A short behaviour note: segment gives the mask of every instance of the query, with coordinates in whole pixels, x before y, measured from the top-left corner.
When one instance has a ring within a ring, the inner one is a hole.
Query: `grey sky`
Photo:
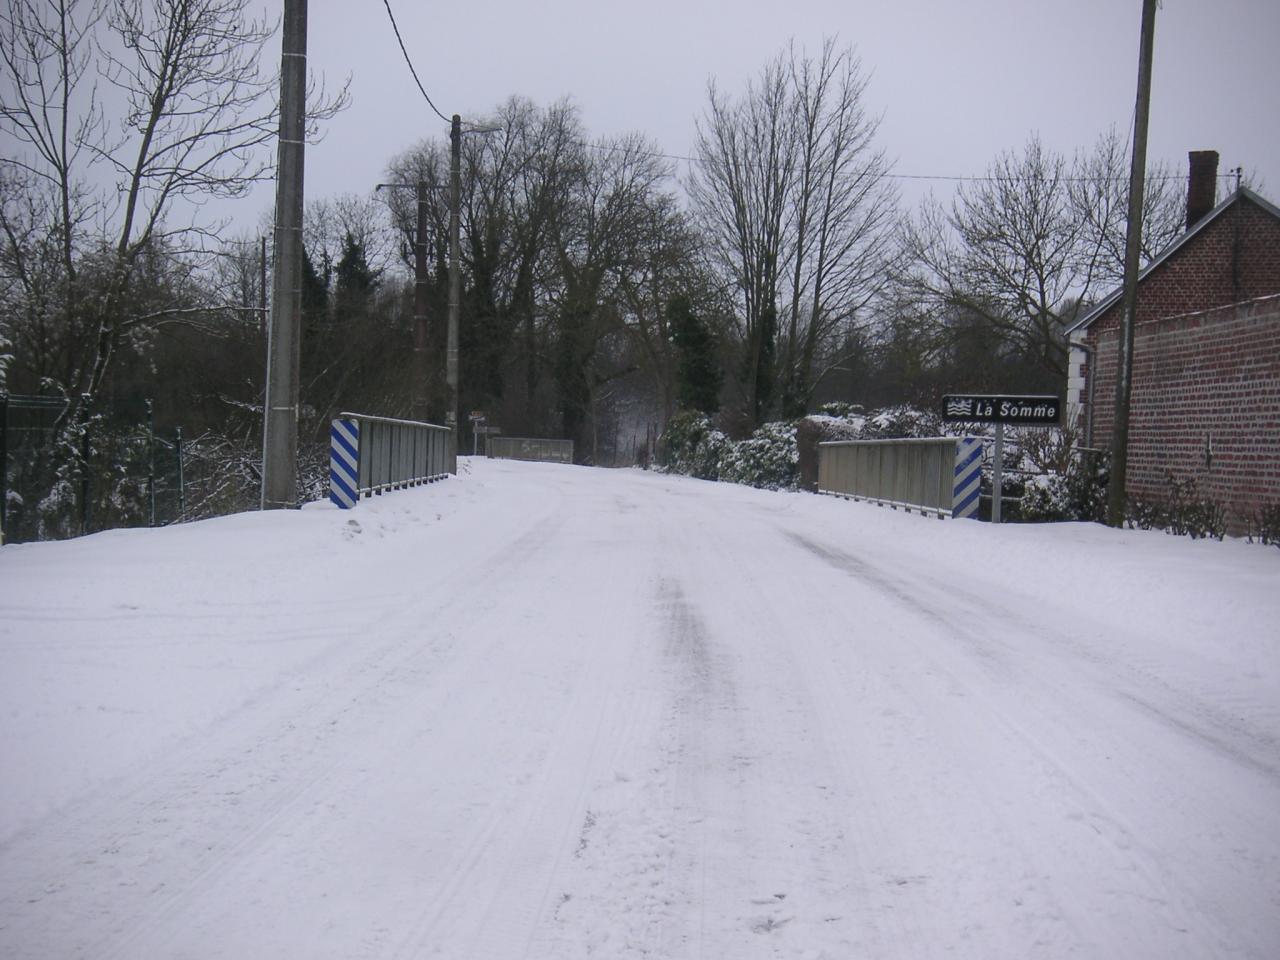
[[[644,131],[671,154],[689,154],[709,76],[733,93],[791,38],[815,51],[826,34],[855,45],[872,77],[868,95],[870,109],[883,113],[881,140],[899,174],[980,175],[999,150],[1019,147],[1036,130],[1048,146],[1066,152],[1090,145],[1111,123],[1128,132],[1135,92],[1140,0],[926,2],[658,0],[624,5],[595,0],[478,0],[448,4],[391,0],[406,43],[427,92],[443,112],[479,117],[512,93],[545,104],[567,95],[578,105],[591,136]],[[1260,176],[1272,200],[1280,190],[1280,3],[1268,0],[1165,0],[1158,14],[1149,157],[1185,168],[1188,149],[1218,149],[1222,173],[1241,165]],[[391,157],[420,138],[447,132],[413,86],[380,0],[310,0],[310,66],[333,79],[352,74],[353,106],[330,125],[326,142],[307,151],[307,197],[370,191]],[[904,196],[912,202],[929,188],[946,197],[954,185],[941,180],[932,184],[904,183]],[[271,199],[259,191],[252,203],[268,208]]]

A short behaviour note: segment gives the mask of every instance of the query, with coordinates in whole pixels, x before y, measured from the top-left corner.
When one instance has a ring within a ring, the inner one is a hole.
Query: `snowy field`
[[[162,529],[103,533],[74,542],[0,547],[0,956],[7,958],[672,958],[1274,958],[1280,955],[1280,549],[1076,525],[1002,527],[932,520],[862,504],[642,473],[463,459],[461,477],[339,511],[325,504]]]

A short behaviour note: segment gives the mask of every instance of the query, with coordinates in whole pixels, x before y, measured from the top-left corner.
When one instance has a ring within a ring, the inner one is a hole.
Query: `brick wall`
[[[1245,197],[1229,207],[1165,261],[1145,276],[1139,286],[1136,313],[1137,325],[1163,318],[1280,294],[1280,220]],[[1092,344],[1117,335],[1121,316],[1119,301],[1091,323],[1087,333]]]
[[[1232,532],[1240,532],[1260,505],[1280,503],[1280,294],[1238,304],[1142,322],[1136,326],[1130,432],[1128,491],[1131,495],[1162,496],[1167,490],[1167,475],[1195,479],[1200,493],[1230,506]],[[1113,326],[1109,335],[1092,338],[1096,350],[1097,400],[1094,423],[1094,446],[1109,446],[1113,411],[1118,337]]]

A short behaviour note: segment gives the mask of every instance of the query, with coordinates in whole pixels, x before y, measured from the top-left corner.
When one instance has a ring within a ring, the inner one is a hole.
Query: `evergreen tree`
[[[719,399],[723,376],[718,360],[715,340],[707,324],[695,313],[687,296],[679,295],[671,300],[667,308],[668,327],[678,352],[676,405],[683,410],[695,410],[709,415],[718,412],[720,405]]]
[[[327,261],[323,266],[323,273],[319,272],[304,249],[303,253],[301,299],[301,311],[305,329],[313,329],[319,324],[323,323],[327,316],[329,303],[329,283],[331,270]]]
[[[367,306],[377,286],[377,275],[369,266],[363,244],[349,231],[343,237],[341,254],[334,270],[334,290],[333,294],[335,319],[340,322],[361,318],[367,311]]]

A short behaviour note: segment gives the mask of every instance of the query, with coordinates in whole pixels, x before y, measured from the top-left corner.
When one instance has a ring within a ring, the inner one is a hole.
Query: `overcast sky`
[[[544,105],[567,95],[578,105],[591,136],[643,131],[673,155],[692,151],[695,118],[705,107],[708,78],[735,94],[790,38],[816,52],[827,35],[855,46],[870,76],[869,107],[882,115],[881,141],[899,174],[949,176],[981,174],[998,151],[1019,147],[1037,130],[1047,146],[1070,154],[1114,123],[1127,133],[1135,99],[1140,0],[966,0],[839,0],[662,0],[617,5],[604,0],[473,0],[447,4],[416,0],[390,0],[425,89],[443,112],[479,118],[513,93]],[[1270,199],[1280,201],[1280,4],[1274,0],[1165,0],[1157,15],[1149,161],[1166,160],[1185,171],[1187,150],[1217,149],[1223,173],[1239,165],[1258,174]],[[326,141],[307,151],[307,199],[373,189],[390,158],[422,137],[448,133],[419,95],[401,55],[381,0],[310,0],[309,66],[332,80],[351,74],[352,107],[330,124]],[[926,188],[947,197],[954,184],[904,182],[904,195],[913,202]],[[255,207],[270,208],[270,189],[254,194]]]

